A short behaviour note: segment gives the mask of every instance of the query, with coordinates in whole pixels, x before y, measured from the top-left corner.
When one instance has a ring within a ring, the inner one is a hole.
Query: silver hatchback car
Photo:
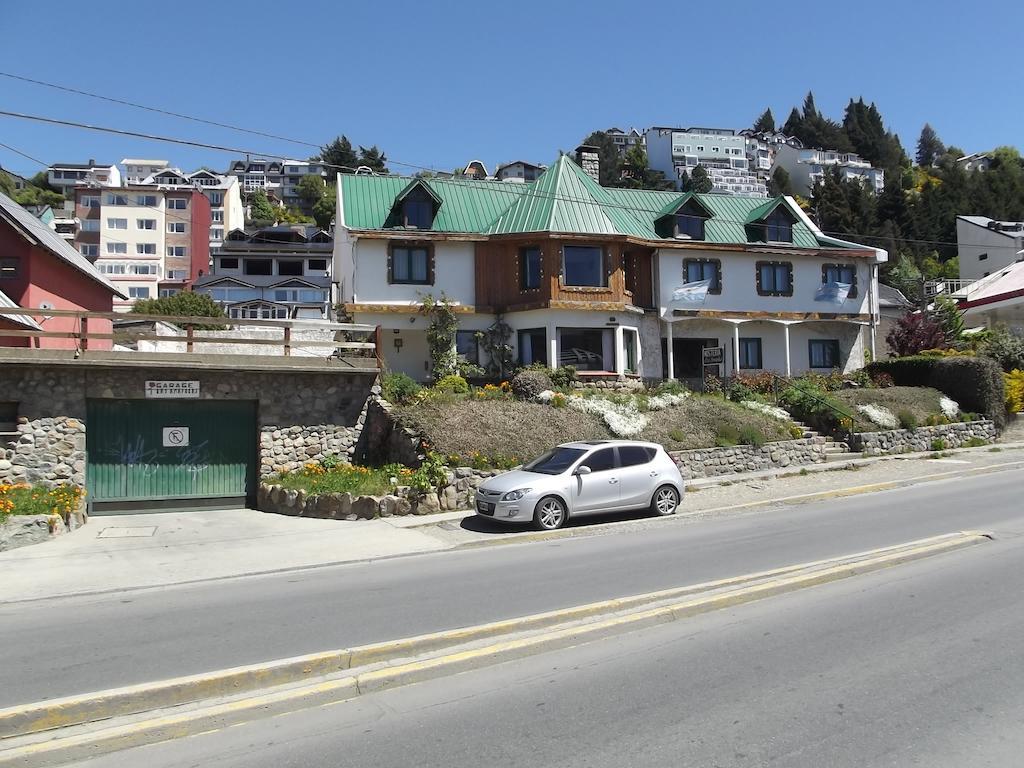
[[[562,527],[569,517],[615,511],[648,508],[655,514],[666,515],[674,513],[684,494],[684,484],[678,468],[662,446],[653,443],[619,440],[566,443],[555,448],[519,469],[488,479],[478,487],[475,499],[477,515],[507,522],[533,522],[541,530],[552,530]]]

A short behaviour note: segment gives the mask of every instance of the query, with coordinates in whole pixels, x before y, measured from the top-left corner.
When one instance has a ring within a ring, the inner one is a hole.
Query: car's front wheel
[[[552,495],[541,499],[535,508],[534,523],[541,530],[555,530],[560,528],[566,523],[567,513],[564,502]]]
[[[674,487],[666,485],[657,489],[652,497],[651,508],[652,513],[663,516],[669,515],[674,513],[679,505],[680,499],[679,493]]]

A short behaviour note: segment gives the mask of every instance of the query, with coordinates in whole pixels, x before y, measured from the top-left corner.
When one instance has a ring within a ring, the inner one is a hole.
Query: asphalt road
[[[654,521],[602,535],[447,552],[164,589],[0,606],[0,706],[15,704],[456,627],[850,553],[963,529],[1024,530],[1024,506],[1020,505],[1021,471],[1008,471],[965,480],[945,481],[877,494],[705,520]]]
[[[512,766],[619,768],[623,766],[685,766],[827,768],[1018,766],[1024,746],[1024,656],[1019,652],[1023,631],[1024,539],[1006,534],[996,542],[583,646],[193,737],[123,752],[81,764],[81,768],[178,768],[213,765],[223,768],[333,768],[344,766],[470,768]]]

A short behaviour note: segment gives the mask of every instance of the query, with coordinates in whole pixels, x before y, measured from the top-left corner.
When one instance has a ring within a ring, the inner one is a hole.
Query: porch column
[[[785,375],[789,378],[791,375],[791,359],[790,342],[789,323],[783,323],[784,335],[785,365]]]
[[[739,323],[734,323],[734,328],[733,339],[734,343],[733,368],[733,374],[735,375],[739,373],[740,367],[739,331]]]
[[[557,332],[557,328],[553,320],[546,325],[546,334],[548,346],[548,365],[551,370],[558,368],[558,355]]]
[[[667,364],[668,370],[665,378],[668,380],[675,380],[674,373],[674,361],[673,338],[673,322],[667,322]]]
[[[625,364],[624,329],[620,324],[614,327],[615,370],[616,374],[621,377],[625,375]]]

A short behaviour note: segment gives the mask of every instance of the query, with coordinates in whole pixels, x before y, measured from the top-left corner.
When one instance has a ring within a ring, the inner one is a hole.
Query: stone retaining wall
[[[257,509],[266,512],[296,516],[350,520],[369,519],[399,515],[420,515],[440,512],[472,509],[476,488],[488,477],[500,474],[500,471],[485,471],[464,467],[449,470],[446,483],[440,490],[417,497],[405,486],[396,487],[394,494],[379,496],[354,496],[349,493],[310,495],[300,490],[286,489],[279,485],[262,483],[257,494]]]
[[[974,438],[992,443],[996,437],[996,427],[990,419],[980,421],[921,427],[910,430],[903,429],[861,433],[852,433],[848,439],[851,450],[869,455],[879,455],[934,450],[933,441],[942,440],[945,448],[957,448],[963,446]]]
[[[825,461],[825,443],[819,438],[804,438],[768,443],[760,447],[743,445],[669,452],[685,479],[719,476],[729,474],[820,463]]]

